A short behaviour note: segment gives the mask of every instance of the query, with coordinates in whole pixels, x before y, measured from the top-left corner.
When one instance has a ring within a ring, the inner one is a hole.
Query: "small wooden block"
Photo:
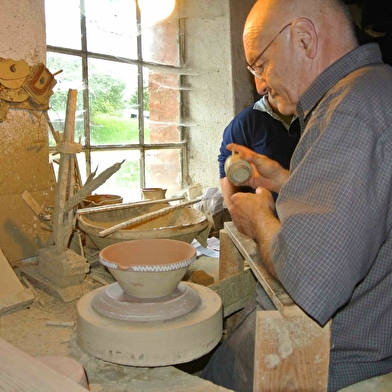
[[[214,278],[210,275],[205,272],[206,271],[200,270],[194,270],[191,275],[191,279],[194,283],[199,284],[204,286],[208,286],[214,283]]]

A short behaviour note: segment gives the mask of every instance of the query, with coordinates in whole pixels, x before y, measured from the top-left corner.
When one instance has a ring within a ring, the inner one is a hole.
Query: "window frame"
[[[183,88],[179,92],[179,112],[180,120],[178,126],[180,142],[146,143],[144,139],[143,92],[143,67],[155,71],[177,73],[179,77],[179,86],[183,85],[186,72],[182,72],[184,62],[184,22],[180,18],[178,29],[179,33],[177,46],[179,66],[167,65],[143,60],[142,49],[142,33],[140,29],[137,39],[137,59],[133,59],[88,51],[87,46],[86,28],[85,4],[84,0],[80,0],[81,50],[50,45],[46,45],[46,51],[57,54],[73,55],[80,58],[82,63],[82,81],[85,88],[82,90],[83,98],[84,132],[85,140],[82,146],[82,151],[85,155],[86,179],[93,171],[91,163],[91,153],[95,151],[102,151],[137,150],[140,154],[140,190],[146,187],[146,154],[152,150],[179,150],[181,174],[179,173],[179,185],[181,189],[186,186],[189,172],[188,167],[189,146],[188,127],[181,124],[185,114],[184,106],[185,98]],[[135,65],[138,69],[138,143],[124,143],[120,145],[110,144],[91,145],[89,94],[89,68],[88,59],[95,59]],[[136,9],[136,24],[141,25],[141,17],[138,5],[138,0],[128,0],[134,2]],[[49,146],[50,153],[56,152],[56,146]]]

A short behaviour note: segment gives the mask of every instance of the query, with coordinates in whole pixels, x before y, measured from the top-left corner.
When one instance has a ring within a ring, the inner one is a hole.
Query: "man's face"
[[[297,91],[299,86],[296,75],[298,75],[297,58],[298,54],[290,47],[291,39],[291,28],[292,24],[285,24],[280,30],[269,26],[264,26],[261,33],[244,35],[244,42],[245,52],[247,60],[250,65],[248,68],[260,81],[268,86],[269,93],[275,101],[280,112],[287,115],[295,113],[299,95]]]

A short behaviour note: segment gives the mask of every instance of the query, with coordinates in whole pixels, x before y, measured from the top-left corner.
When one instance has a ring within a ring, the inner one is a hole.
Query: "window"
[[[144,23],[135,0],[45,0],[47,47],[47,67],[56,77],[57,83],[50,101],[49,117],[52,125],[50,136],[51,151],[55,152],[55,140],[53,130],[63,132],[68,89],[76,89],[78,93],[75,129],[75,139],[81,142],[84,150],[76,156],[83,183],[92,172],[100,173],[113,164],[125,160],[120,170],[93,193],[121,195],[125,201],[140,200],[142,187],[159,187],[168,189],[166,196],[174,195],[180,191],[187,176],[187,147],[186,128],[182,126],[181,99],[181,36],[179,19],[173,17],[153,25]]]

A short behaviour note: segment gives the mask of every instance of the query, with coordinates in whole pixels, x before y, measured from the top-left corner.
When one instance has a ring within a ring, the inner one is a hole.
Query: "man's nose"
[[[255,78],[256,89],[259,94],[262,95],[266,95],[268,92],[268,86],[265,81],[264,79]]]

